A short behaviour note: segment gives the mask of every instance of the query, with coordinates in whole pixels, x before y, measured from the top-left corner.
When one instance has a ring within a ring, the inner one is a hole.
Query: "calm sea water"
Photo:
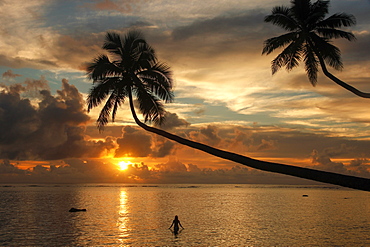
[[[147,185],[91,185],[24,185],[0,186],[0,246],[7,246],[319,246],[370,246],[370,193],[338,188],[246,185]],[[176,236],[168,229],[175,215],[178,215],[184,229]],[[67,212],[71,207],[86,208],[87,212]]]

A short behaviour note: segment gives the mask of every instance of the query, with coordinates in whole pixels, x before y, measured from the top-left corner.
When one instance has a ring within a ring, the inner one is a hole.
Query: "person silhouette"
[[[169,228],[170,230],[173,225],[174,227],[173,233],[176,235],[179,233],[179,228],[180,226],[183,230],[184,229],[182,225],[181,224],[180,220],[179,220],[177,215],[175,215],[175,217],[170,227]]]

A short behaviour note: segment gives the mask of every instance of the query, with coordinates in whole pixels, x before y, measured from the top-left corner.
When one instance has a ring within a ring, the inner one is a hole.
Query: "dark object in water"
[[[308,195],[302,195],[302,197],[308,197]]]
[[[68,211],[71,212],[87,211],[85,210],[87,209],[82,209],[72,208]]]

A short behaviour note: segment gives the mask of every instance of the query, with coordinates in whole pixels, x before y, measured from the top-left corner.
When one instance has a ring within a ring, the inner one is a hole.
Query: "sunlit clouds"
[[[305,181],[257,171],[208,155],[146,132],[135,125],[126,101],[119,110],[114,123],[110,122],[101,133],[95,127],[100,108],[86,112],[86,97],[92,84],[86,77],[85,66],[100,53],[105,33],[112,30],[121,33],[137,28],[155,49],[160,60],[165,62],[173,69],[175,101],[166,105],[166,123],[161,127],[169,132],[222,149],[259,159],[361,176],[369,177],[370,141],[370,100],[357,97],[335,84],[319,72],[317,87],[311,85],[302,66],[290,72],[282,69],[275,74],[271,75],[271,61],[277,54],[262,55],[263,40],[282,34],[280,29],[262,21],[275,5],[289,5],[289,0],[249,1],[168,1],[164,0],[146,1],[99,0],[93,1],[17,1],[3,0],[0,5],[0,136],[0,182],[67,182],[188,183],[216,182],[237,183],[297,183]],[[335,39],[332,43],[341,49],[344,66],[343,71],[332,71],[336,76],[363,91],[370,93],[370,1],[357,1],[331,0],[330,12],[348,12],[356,17],[357,25],[348,29],[356,35],[356,42]]]

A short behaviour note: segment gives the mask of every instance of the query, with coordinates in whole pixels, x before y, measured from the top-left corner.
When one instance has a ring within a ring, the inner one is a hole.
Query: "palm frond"
[[[148,43],[144,42],[140,42],[137,47],[137,51],[138,55],[136,61],[134,69],[135,71],[139,71],[147,69],[153,66],[157,62],[157,58],[154,50]]]
[[[146,42],[143,37],[142,33],[140,31],[136,30],[131,30],[124,36],[123,40],[125,41],[123,46],[126,51],[130,51],[131,50],[138,45],[137,44],[137,43],[144,42]]]
[[[319,0],[311,4],[309,14],[307,17],[306,21],[308,28],[309,26],[308,30],[313,30],[311,29],[315,28],[316,24],[324,19],[326,14],[328,14],[329,2],[330,1],[325,1]]]
[[[104,55],[101,55],[94,59],[93,63],[89,63],[87,70],[87,74],[89,78],[90,79],[94,81],[100,80],[110,76],[116,76],[121,74],[122,72],[120,68],[119,68],[113,63],[109,60],[108,56]]]
[[[172,102],[174,97],[172,90],[172,86],[173,82],[172,78],[172,74],[170,70],[170,67],[163,63],[158,63],[149,69],[139,72],[137,75],[146,87],[148,89],[154,94],[166,102]]]
[[[146,42],[143,38],[141,32],[140,32],[136,30],[131,30],[125,35],[123,39],[124,41],[123,48],[126,53],[124,58],[127,59],[131,62],[133,61],[137,61],[137,60],[139,56],[139,52],[137,48],[142,42]]]
[[[332,15],[326,19],[319,22],[315,25],[319,28],[335,28],[348,27],[352,26],[356,24],[356,19],[353,15],[344,13],[337,13]]]
[[[316,86],[317,82],[318,64],[318,60],[317,60],[313,50],[312,49],[307,43],[305,46],[304,52],[304,56],[305,70],[309,79],[309,80],[313,86]]]
[[[301,24],[305,23],[310,13],[311,5],[310,0],[292,0],[291,2],[291,6],[290,10],[292,14],[292,15],[296,22]]]
[[[100,131],[104,129],[104,127],[109,121],[109,117],[112,109],[116,100],[116,94],[114,93],[112,93],[106,102],[100,113],[98,118],[97,121],[98,128]]]
[[[128,91],[127,87],[129,86],[125,86],[121,88],[117,88],[116,93],[117,91],[114,104],[112,114],[112,120],[114,123],[115,119],[115,118],[118,108],[119,107],[124,103],[126,98],[128,95]]]
[[[298,28],[298,24],[297,23],[293,18],[291,12],[289,8],[284,6],[277,6],[273,8],[272,13],[272,14],[265,17],[264,20],[265,22],[269,22],[282,28],[289,31],[293,31],[297,29]]]
[[[102,48],[115,55],[121,56],[123,52],[122,40],[121,39],[120,35],[114,32],[107,32],[105,39],[105,41]]]
[[[289,32],[291,33],[284,34],[277,37],[275,37],[268,39],[265,42],[264,40],[264,45],[262,53],[267,55],[279,48],[282,47],[286,46],[287,44],[293,41],[297,38],[297,33],[295,32]]]
[[[142,36],[141,32],[134,30],[129,32],[124,36],[123,41],[123,51],[121,57],[121,67],[126,68],[126,70],[131,72],[138,71],[146,67],[150,67],[153,62],[151,61],[156,59],[154,53],[154,49],[150,47]],[[147,53],[151,55],[142,55]]]
[[[108,78],[99,83],[100,84],[95,84],[91,89],[89,94],[87,98],[88,110],[89,111],[93,108],[99,105],[111,92],[114,88],[114,85],[119,78]]]
[[[312,35],[311,37],[315,46],[318,51],[320,55],[328,64],[330,66],[337,70],[341,70],[343,68],[343,64],[341,58],[341,54],[340,49],[328,42],[327,40],[316,35]]]
[[[275,74],[280,68],[285,66],[288,71],[292,70],[294,67],[298,66],[299,62],[301,59],[303,45],[303,41],[302,39],[298,39],[285,48],[272,62],[271,66],[272,70],[272,74]]]
[[[348,40],[349,41],[355,41],[356,39],[356,38],[353,33],[340,30],[332,28],[317,28],[316,30],[318,34],[319,34],[328,39],[337,38],[343,38]]]
[[[152,94],[142,86],[141,86],[133,88],[133,92],[137,97],[139,104],[139,108],[144,117],[144,121],[149,123],[153,122],[158,125],[159,125],[163,122],[165,114],[165,111],[163,105],[160,100],[156,96]]]
[[[325,50],[326,51],[321,53],[324,55],[322,55],[325,60],[328,64],[328,65],[337,70],[341,70],[343,69],[343,65],[341,57],[341,53],[339,49],[333,45],[329,43],[326,44],[328,45],[324,47],[323,46],[321,50]]]
[[[107,34],[103,48],[116,57],[116,61],[110,62],[108,55],[99,55],[90,65],[87,72],[89,79],[93,80],[94,84],[87,99],[88,105],[88,111],[101,104],[108,97],[103,107],[97,120],[98,127],[101,131],[108,122],[110,116],[112,117],[112,121],[114,121],[119,107],[125,100],[132,90],[139,103],[140,110],[144,116],[146,122],[160,123],[164,120],[165,112],[162,101],[169,102],[173,101],[172,83],[172,75],[169,67],[162,63],[158,63],[156,58],[154,49],[149,45],[138,31],[130,31],[125,36],[121,36],[113,32]]]

